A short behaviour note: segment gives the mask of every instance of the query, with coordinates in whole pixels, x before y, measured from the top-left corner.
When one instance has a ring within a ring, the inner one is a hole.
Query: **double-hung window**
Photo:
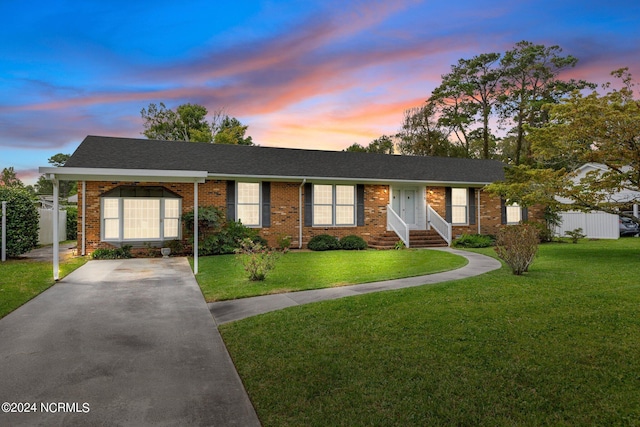
[[[513,203],[505,206],[506,212],[506,224],[517,224],[521,222],[522,218],[522,209],[518,203]]]
[[[237,182],[237,214],[236,218],[241,221],[243,225],[251,227],[260,227],[260,183],[255,183]]]
[[[355,215],[356,211],[356,203],[355,186],[351,185],[337,185],[317,184],[313,186],[313,226],[354,226],[356,221]]]
[[[467,188],[451,188],[451,220],[452,224],[468,224],[468,192]]]

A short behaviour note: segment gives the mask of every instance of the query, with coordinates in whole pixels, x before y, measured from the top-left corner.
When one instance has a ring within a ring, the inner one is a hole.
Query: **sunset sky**
[[[421,104],[458,59],[490,52],[503,52],[522,40],[563,47],[563,54],[577,56],[578,66],[565,75],[601,83],[610,80],[609,72],[626,65],[635,77],[640,79],[640,2],[633,0],[611,2],[593,0],[493,1],[474,0],[442,1],[181,1],[155,0],[65,1],[59,0],[37,1],[1,0],[0,13],[0,169],[13,166],[26,184],[34,184],[38,166],[47,166],[47,159],[58,152],[72,153],[87,134],[144,138],[140,109],[163,101],[170,109],[184,103],[199,103],[214,111],[220,109],[244,122],[255,143],[265,146],[342,150],[354,142],[364,145],[383,134],[395,133],[400,126],[404,109]]]

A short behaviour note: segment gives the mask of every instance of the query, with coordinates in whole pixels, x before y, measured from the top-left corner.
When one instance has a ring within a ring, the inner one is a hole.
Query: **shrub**
[[[572,243],[577,244],[579,239],[586,237],[586,235],[582,233],[584,229],[580,228],[579,228],[569,231],[565,231],[565,235],[566,235],[571,239]]]
[[[497,236],[495,250],[498,256],[510,266],[514,275],[520,275],[527,271],[537,252],[538,246],[538,234],[535,228],[527,224],[516,225],[504,227],[499,231]]]
[[[359,236],[353,235],[342,237],[339,242],[340,246],[343,250],[362,250],[367,249],[368,245],[367,245],[366,241]]]
[[[65,208],[67,213],[66,220],[66,240],[77,240],[77,235],[78,211],[77,207],[69,206]]]
[[[291,246],[291,237],[287,235],[280,235],[278,238],[278,247],[281,251],[285,252],[289,250]]]
[[[274,267],[281,253],[270,250],[261,244],[253,241],[249,238],[245,238],[239,243],[240,247],[235,251],[248,274],[251,281],[264,281],[267,275]]]
[[[235,250],[241,247],[241,242],[247,238],[256,243],[267,246],[266,240],[258,235],[258,231],[247,227],[236,221],[230,221],[223,226],[219,231],[206,237],[199,247],[199,255],[205,256],[210,255],[230,254],[235,252]]]
[[[132,257],[131,251],[132,247],[131,245],[125,245],[120,248],[108,249],[98,249],[92,253],[92,259],[127,259]]]
[[[167,247],[171,249],[171,253],[174,255],[180,255],[184,254],[185,249],[183,243],[179,240],[172,240],[164,243],[164,247]]]
[[[474,248],[481,248],[493,246],[495,239],[494,237],[488,235],[474,234],[463,234],[457,239],[453,242],[453,247]]]
[[[225,215],[222,209],[212,206],[204,206],[198,208],[198,220],[199,234],[202,239],[206,238],[207,236],[217,232],[225,225]],[[182,219],[188,232],[193,236],[194,226],[194,211],[192,210],[183,215]]]
[[[308,248],[314,251],[320,251],[335,250],[340,249],[340,245],[339,241],[336,237],[326,234],[314,236],[308,243]]]
[[[406,249],[406,245],[405,244],[402,240],[398,240],[395,244],[394,246],[394,250],[402,250]]]
[[[33,249],[37,246],[38,242],[39,220],[39,214],[29,194],[25,189],[19,188],[0,187],[0,201],[7,201],[6,236],[6,253],[8,257],[16,257]]]

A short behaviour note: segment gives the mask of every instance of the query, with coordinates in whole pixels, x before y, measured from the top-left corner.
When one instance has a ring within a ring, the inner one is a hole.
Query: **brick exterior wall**
[[[193,183],[127,182],[101,182],[86,182],[86,249],[88,254],[99,248],[107,248],[113,246],[100,240],[100,196],[120,185],[161,186],[181,196],[183,213],[193,209]],[[271,226],[260,230],[260,234],[273,246],[277,246],[279,238],[286,236],[291,237],[292,248],[297,248],[300,222],[299,207],[300,182],[271,182]],[[365,217],[364,226],[356,227],[302,227],[302,242],[304,248],[312,237],[321,234],[330,234],[339,238],[352,234],[359,235],[367,241],[386,232],[386,207],[389,203],[389,185],[364,185],[364,205]],[[501,225],[501,207],[499,198],[480,190],[481,234],[495,234]],[[198,197],[200,206],[216,206],[226,211],[226,181],[209,180],[198,186],[199,190]],[[444,219],[445,215],[445,187],[427,187],[427,201]],[[78,183],[78,247],[81,247],[82,231],[82,183]],[[478,225],[453,226],[453,238],[465,233],[474,234],[478,232]],[[542,219],[542,208],[529,208],[529,219]],[[304,204],[304,187],[302,198]]]

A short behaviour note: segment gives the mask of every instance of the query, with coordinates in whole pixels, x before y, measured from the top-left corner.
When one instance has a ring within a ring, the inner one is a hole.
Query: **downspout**
[[[198,220],[199,222],[198,209],[198,182],[197,179],[194,183],[194,242],[193,246],[194,258],[194,275],[198,275],[199,265],[199,259],[198,257],[199,247],[198,243],[199,237]]]
[[[481,199],[480,194],[482,189],[478,189],[477,194],[477,205],[476,209],[477,213],[477,234],[481,234],[481,204],[480,206]]]
[[[299,244],[298,249],[302,249],[303,226],[303,212],[304,208],[302,198],[302,190],[304,186],[306,183],[306,178],[304,178],[299,188],[299,239]]]
[[[81,230],[82,234],[81,251],[81,255],[84,256],[86,255],[86,181],[83,181],[82,200],[82,228]]]

